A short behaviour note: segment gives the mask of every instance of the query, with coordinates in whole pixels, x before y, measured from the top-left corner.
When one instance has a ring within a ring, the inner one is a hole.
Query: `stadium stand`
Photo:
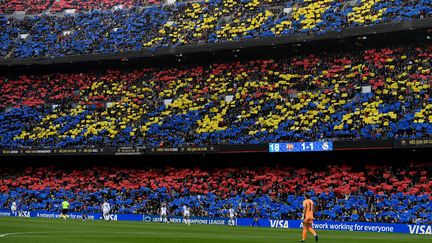
[[[19,24],[20,31],[30,35],[25,39],[20,38],[14,42],[15,44],[12,56],[19,57],[52,56],[61,56],[78,54],[101,53],[114,53],[129,50],[140,50],[142,47],[141,41],[151,38],[161,24],[165,22],[168,17],[167,12],[154,8],[147,8],[141,11],[119,11],[115,13],[95,11],[88,13],[79,14],[77,17],[67,16],[60,19],[53,16],[38,16],[20,21],[23,25]]]
[[[87,64],[75,63],[38,67],[15,67],[0,72],[0,154],[5,162],[0,168],[0,209],[9,209],[12,202],[17,202],[20,211],[59,211],[64,198],[71,202],[71,211],[79,212],[85,203],[89,212],[99,212],[101,204],[106,198],[115,214],[158,214],[161,203],[167,203],[171,215],[181,215],[183,204],[189,204],[193,216],[225,217],[227,208],[234,206],[240,217],[251,217],[256,205],[265,219],[301,219],[304,193],[311,194],[316,207],[315,219],[346,222],[376,222],[432,225],[432,164],[427,151],[425,158],[397,158],[396,153],[426,151],[432,137],[432,57],[431,30],[425,30],[427,37],[389,41],[379,46],[371,40],[347,44],[351,39],[341,40],[340,47],[356,47],[348,50],[331,48],[317,51],[279,45],[273,51],[284,49],[284,54],[267,53],[251,57],[251,53],[233,57],[236,50],[221,59],[222,52],[198,64],[198,59],[159,64],[166,58],[99,61],[96,66],[79,69]],[[92,61],[104,55],[144,50],[153,51],[181,46],[223,43],[278,36],[299,35],[316,35],[389,23],[401,23],[432,17],[432,0],[353,0],[226,0],[180,1],[173,5],[165,5],[163,0],[0,0],[0,57],[5,64],[12,59],[17,62],[44,57],[52,58],[94,54]],[[266,145],[273,142],[318,141],[341,141],[362,144],[385,142],[385,146],[373,147],[388,157],[382,164],[379,157],[364,161],[356,157],[350,146],[316,154],[321,160],[310,160],[314,153],[298,152],[300,159],[274,153],[235,154],[240,151],[210,151],[200,160],[186,159],[203,154],[176,154],[174,149],[195,149],[220,146],[203,145]],[[106,154],[78,153],[93,147],[95,151],[112,150],[116,154],[102,163],[93,160],[105,160]],[[14,11],[26,11],[26,17],[13,16]],[[159,153],[149,153],[157,148],[167,148]],[[65,14],[66,9],[76,9],[77,13]],[[49,160],[57,160],[47,166],[39,165]],[[66,148],[52,153],[47,148]],[[64,155],[69,148],[76,157]],[[135,153],[136,147],[144,152]]]
[[[174,6],[158,5],[148,8],[134,8],[116,11],[100,10],[82,12],[75,16],[57,16],[47,15],[28,17],[24,19],[11,18],[6,21],[0,21],[4,42],[1,47],[1,55],[15,58],[50,57],[96,53],[112,53],[141,50],[153,50],[183,45],[193,45],[251,39],[302,33],[312,33],[323,34],[330,31],[340,31],[347,28],[367,26],[392,22],[400,22],[430,17],[432,10],[431,2],[427,0],[404,1],[400,0],[390,1],[358,1],[354,6],[347,6],[344,1],[324,0],[317,1],[247,0],[242,1],[226,0],[211,0],[203,2],[178,2]],[[98,8],[103,5],[110,6],[119,1],[102,1],[102,5],[94,4],[101,1],[88,1],[84,4],[71,1],[84,8]],[[69,2],[61,1],[54,4],[56,9],[62,10]],[[134,5],[134,1],[125,1],[128,5]],[[29,36],[22,37],[22,33]]]
[[[0,0],[0,14],[11,14],[17,11],[25,11],[29,14],[39,14],[49,10],[52,13],[61,12],[68,9],[73,9],[78,11],[103,10],[109,10],[116,6],[120,6],[121,5],[125,8],[130,8],[136,6],[144,6],[156,4],[161,4],[162,1],[156,0],[105,0],[101,1],[97,0],[6,0]]]
[[[156,69],[131,68],[81,73],[58,73],[46,75],[27,75],[0,78],[0,105],[4,110],[0,115],[0,148],[34,147],[112,147],[133,145],[168,146],[218,144],[259,144],[275,141],[293,141],[329,139],[385,139],[430,137],[432,133],[431,62],[432,46],[425,44],[396,46],[392,48],[357,50],[335,53],[328,53],[296,55],[288,58],[220,63]]]
[[[1,0],[0,3],[0,14],[9,14],[14,12],[15,11],[26,11],[26,12],[31,14],[36,13],[40,13],[46,10],[47,10],[51,3],[51,0]]]
[[[242,167],[216,168],[205,166],[207,168],[154,168],[140,169],[103,167],[97,166],[84,169],[68,169],[53,167],[36,167],[17,170],[4,168],[0,168],[0,208],[8,208],[12,201],[17,201],[22,210],[42,210],[59,211],[62,200],[66,196],[71,203],[71,210],[79,212],[84,201],[90,212],[99,212],[101,204],[105,198],[112,205],[113,213],[133,213],[156,214],[161,202],[167,202],[172,215],[181,215],[181,208],[185,203],[191,206],[193,215],[221,217],[229,205],[233,205],[242,217],[250,216],[253,205],[258,205],[263,218],[280,219],[296,219],[301,217],[301,204],[304,191],[311,193],[316,204],[316,217],[322,220],[354,221],[428,224],[432,223],[431,163],[409,163],[404,165],[368,164],[360,166],[340,165],[329,165],[324,169],[315,169],[308,167],[288,167],[282,164],[260,167]]]
[[[162,1],[156,0],[101,0],[103,1],[97,0],[87,0],[83,1],[71,0],[62,0],[54,2],[51,8],[51,12],[60,12],[67,9],[75,9],[79,11],[100,10],[107,10],[111,9],[116,6],[122,5],[123,7],[128,8],[136,6],[143,6],[155,4],[161,4]]]

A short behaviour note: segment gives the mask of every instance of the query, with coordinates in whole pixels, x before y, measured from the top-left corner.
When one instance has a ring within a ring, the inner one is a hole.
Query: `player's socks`
[[[305,242],[305,240],[301,240],[298,242]]]
[[[319,238],[317,234],[315,234],[314,237],[316,242],[318,242]]]

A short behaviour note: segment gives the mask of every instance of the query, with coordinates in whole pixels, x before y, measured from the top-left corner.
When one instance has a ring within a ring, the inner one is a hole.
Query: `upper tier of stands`
[[[348,28],[392,22],[400,22],[429,17],[432,13],[432,2],[428,0],[395,0],[391,1],[377,0],[359,0],[352,6],[345,1],[335,0],[241,0],[209,0],[202,2],[178,3],[174,6],[156,5],[146,8],[137,8],[115,11],[98,11],[82,12],[75,16],[54,16],[46,15],[30,17],[23,19],[0,17],[0,55],[12,58],[47,57],[56,57],[70,55],[123,52],[147,49],[152,50],[182,45],[198,45],[204,43],[214,43],[302,33],[312,33],[323,34],[330,31],[339,31]],[[106,1],[113,5],[118,1]],[[86,7],[87,4],[75,4]],[[92,3],[101,1],[88,1]]]
[[[257,205],[263,218],[284,219],[300,219],[302,211],[303,192],[311,193],[315,202],[316,218],[321,220],[360,221],[375,222],[432,224],[431,163],[412,163],[401,166],[387,165],[338,166],[332,165],[320,170],[315,166],[307,168],[291,168],[281,164],[277,166],[230,168],[156,168],[138,169],[95,167],[84,169],[68,169],[52,167],[35,167],[18,170],[0,168],[0,208],[8,209],[14,200],[22,210],[41,210],[60,211],[61,203],[65,196],[71,201],[71,211],[80,211],[84,202],[90,212],[100,212],[100,206],[105,198],[111,204],[113,213],[132,213],[157,214],[161,203],[166,202],[171,215],[181,215],[182,205],[187,204],[191,207],[193,216],[225,217],[228,206],[232,205],[241,217],[251,216],[253,205]]]
[[[431,63],[432,45],[425,44],[379,49],[355,50],[347,52],[296,55],[288,58],[218,63],[207,65],[172,67],[161,69],[126,69],[79,73],[57,73],[45,75],[27,75],[0,78],[0,107],[7,108],[0,115],[0,147],[15,148],[24,146],[39,147],[98,147],[131,145],[176,146],[187,144],[255,144],[276,141],[291,141],[329,139],[384,139],[430,137],[432,133]]]
[[[126,8],[137,6],[144,6],[156,4],[160,4],[166,1],[156,0],[61,0],[59,1],[54,1],[54,2],[51,8],[51,12],[60,12],[67,9],[75,9],[79,11],[100,10],[107,10],[111,9],[116,6],[121,5]]]
[[[160,4],[163,2],[159,0],[0,0],[0,14],[11,14],[17,11],[25,11],[29,14],[39,14],[49,10],[52,13],[60,12],[69,9],[74,9],[79,11],[102,10],[109,10],[118,5],[123,5],[126,9],[135,6],[145,6],[155,4]]]

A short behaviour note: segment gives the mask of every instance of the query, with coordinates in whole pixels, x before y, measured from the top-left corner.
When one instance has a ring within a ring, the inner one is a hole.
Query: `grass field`
[[[169,224],[134,222],[118,221],[104,222],[106,221],[90,221],[84,222],[76,220],[44,219],[16,218],[2,217],[0,220],[0,242],[24,242],[28,243],[39,242],[54,242],[58,243],[79,242],[158,242],[167,243],[184,242],[193,243],[198,242],[202,243],[221,242],[227,243],[230,242],[298,242],[301,233],[300,230],[288,229],[255,228],[243,227],[214,226],[210,225],[191,225],[190,227],[180,224]],[[320,238],[320,242],[339,243],[376,242],[382,243],[391,242],[432,242],[431,236],[407,235],[403,234],[381,233],[345,232],[335,231],[318,231]],[[314,242],[309,234],[307,242]]]

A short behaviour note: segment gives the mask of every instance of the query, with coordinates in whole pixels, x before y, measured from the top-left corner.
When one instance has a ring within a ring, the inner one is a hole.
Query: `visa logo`
[[[420,225],[408,225],[410,233],[411,234],[420,234],[425,235],[423,234],[430,235],[432,234],[432,226]]]
[[[270,220],[270,224],[272,228],[289,228],[289,225],[287,220]]]
[[[19,211],[18,214],[19,217],[23,217],[28,218],[30,217],[30,212],[28,211]]]

